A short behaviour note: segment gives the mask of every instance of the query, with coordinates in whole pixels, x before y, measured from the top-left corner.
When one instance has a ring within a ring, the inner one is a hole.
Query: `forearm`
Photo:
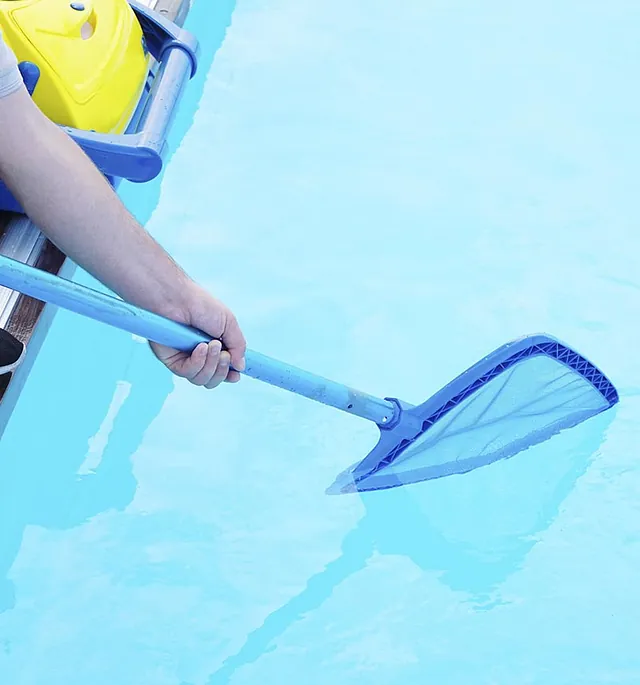
[[[184,289],[191,286],[190,280],[168,255],[135,220],[94,165],[70,138],[41,114],[23,90],[0,100],[0,176],[15,195],[36,225],[70,258],[123,298],[137,305],[177,319],[181,318]]]

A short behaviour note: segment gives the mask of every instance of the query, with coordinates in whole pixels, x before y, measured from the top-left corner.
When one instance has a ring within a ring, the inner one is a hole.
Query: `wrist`
[[[194,302],[198,302],[202,296],[202,288],[184,273],[180,272],[169,280],[164,282],[163,286],[156,291],[162,295],[154,305],[153,310],[160,315],[182,324],[192,325],[194,317]]]

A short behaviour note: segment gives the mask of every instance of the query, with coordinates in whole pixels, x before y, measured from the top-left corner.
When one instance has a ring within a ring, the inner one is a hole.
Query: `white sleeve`
[[[10,94],[19,89],[23,83],[22,77],[18,68],[18,64],[15,56],[3,39],[0,32],[0,98]]]

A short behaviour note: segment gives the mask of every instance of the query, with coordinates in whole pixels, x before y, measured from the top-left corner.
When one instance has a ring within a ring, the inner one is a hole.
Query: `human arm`
[[[182,323],[197,327],[221,341],[199,346],[190,356],[153,344],[154,352],[173,372],[198,384],[213,388],[223,380],[234,381],[240,377],[235,371],[229,371],[230,365],[239,370],[244,368],[245,341],[234,315],[222,304],[193,282],[156,241],[141,227],[91,161],[67,134],[43,115],[24,88],[20,86],[0,99],[0,176],[16,197],[32,220],[62,252],[127,301]]]

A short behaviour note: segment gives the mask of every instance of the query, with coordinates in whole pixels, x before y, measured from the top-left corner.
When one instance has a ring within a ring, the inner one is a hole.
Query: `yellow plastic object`
[[[0,25],[4,38],[20,61],[31,61],[40,68],[40,77],[32,97],[44,113],[57,124],[104,133],[120,133],[124,131],[139,101],[148,73],[150,58],[145,54],[142,30],[135,14],[126,0],[0,0]]]

